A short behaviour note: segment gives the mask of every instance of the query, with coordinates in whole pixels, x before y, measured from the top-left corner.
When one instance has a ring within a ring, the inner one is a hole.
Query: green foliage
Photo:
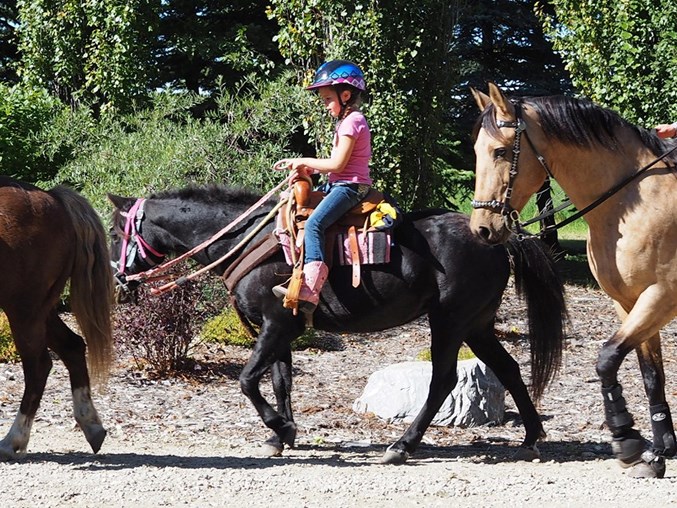
[[[126,115],[104,115],[95,121],[81,108],[61,118],[44,141],[45,150],[52,152],[67,149],[73,159],[63,166],[54,180],[44,184],[67,183],[78,188],[101,213],[111,209],[105,198],[107,192],[124,195],[144,196],[152,192],[190,184],[224,183],[230,185],[239,185],[266,192],[280,181],[283,175],[270,169],[275,161],[287,155],[292,138],[299,129],[298,102],[309,98],[287,82],[291,78],[287,74],[268,82],[247,78],[233,91],[224,89],[216,99],[216,110],[202,119],[195,119],[190,111],[206,100],[200,96],[188,93],[159,92],[153,95],[151,107]]]
[[[9,175],[19,179],[33,182],[37,179],[52,177],[56,171],[50,159],[41,153],[41,140],[39,134],[45,124],[49,124],[52,120],[63,108],[59,102],[48,94],[45,90],[21,85],[8,86],[0,83],[0,174]]]
[[[458,75],[448,52],[455,4],[436,0],[413,2],[398,0],[386,3],[369,0],[355,3],[344,0],[316,0],[309,2],[298,0],[273,0],[269,13],[281,26],[277,39],[282,55],[299,69],[299,83],[310,78],[314,69],[324,60],[344,58],[354,61],[363,68],[370,92],[370,100],[364,108],[372,131],[373,148],[372,171],[377,186],[394,194],[406,209],[445,203],[451,193],[442,180],[448,146],[440,144],[449,98],[450,81]],[[304,124],[322,155],[327,155],[331,130],[327,122],[320,120],[323,110],[315,104],[311,109],[305,111]]]
[[[585,96],[598,103],[614,109],[629,121],[649,128],[659,123],[673,122],[677,116],[677,89],[673,85],[677,79],[677,5],[673,0],[658,0],[652,3],[641,0],[614,1],[610,0],[583,1],[578,0],[553,0],[547,3],[555,10],[551,12],[540,2],[536,9],[548,35],[552,38],[554,47],[562,56],[576,88]]]
[[[229,307],[216,316],[208,320],[202,327],[200,333],[201,338],[207,342],[215,342],[232,345],[246,347],[252,347],[254,343],[254,339],[249,334],[241,322],[235,310]]]
[[[472,351],[467,345],[463,344],[459,350],[457,357],[458,361],[461,361],[476,358],[475,354]],[[420,351],[416,356],[416,361],[432,361],[431,351],[429,347]]]
[[[14,344],[13,338],[6,315],[0,311],[0,362],[14,362],[19,360],[19,356]]]
[[[161,3],[157,0],[17,0],[20,22],[18,31],[19,47],[22,57],[20,72],[24,80],[36,86],[44,87],[67,103],[92,103],[100,107],[111,107],[128,111],[134,100],[145,96],[149,74],[154,67],[151,63],[151,41],[156,11]]]
[[[250,336],[240,320],[235,310],[229,307],[216,316],[208,320],[203,326],[200,333],[201,338],[208,342],[216,342],[225,344],[250,348],[254,345],[255,339]],[[292,348],[296,350],[300,350],[317,347],[328,349],[327,345],[319,338],[317,332],[311,328],[307,328],[302,335],[295,339],[292,343]]]

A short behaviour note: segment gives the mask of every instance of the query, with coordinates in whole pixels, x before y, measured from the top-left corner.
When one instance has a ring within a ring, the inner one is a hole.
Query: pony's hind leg
[[[532,460],[540,457],[540,453],[537,447],[537,442],[546,436],[541,420],[522,378],[518,364],[503,347],[496,337],[492,323],[491,327],[483,334],[467,338],[466,342],[478,359],[489,367],[513,398],[523,422],[526,434],[523,442],[514,457],[519,460]]]
[[[47,338],[49,348],[57,354],[68,370],[71,386],[74,418],[83,432],[94,453],[99,451],[107,433],[102,424],[91,397],[90,380],[87,367],[84,340],[69,328],[54,311],[50,315],[48,322],[48,331]]]
[[[33,321],[29,324],[17,318],[6,309],[7,315],[12,331],[17,350],[21,358],[24,377],[24,393],[20,405],[19,411],[8,433],[0,442],[0,460],[10,460],[25,454],[30,437],[31,428],[42,397],[48,376],[51,370],[52,364],[44,339],[44,324],[38,319]]]

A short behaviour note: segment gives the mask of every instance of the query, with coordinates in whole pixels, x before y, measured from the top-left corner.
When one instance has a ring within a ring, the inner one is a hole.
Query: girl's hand
[[[292,164],[290,159],[281,159],[274,163],[272,167],[273,170],[291,170],[292,168]]]

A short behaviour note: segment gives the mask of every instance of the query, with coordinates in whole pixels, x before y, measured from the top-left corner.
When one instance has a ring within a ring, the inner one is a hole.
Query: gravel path
[[[211,506],[405,507],[414,506],[641,506],[677,504],[677,465],[670,460],[665,480],[633,480],[612,460],[594,368],[597,351],[617,326],[610,301],[597,289],[567,285],[567,299],[572,320],[562,370],[541,401],[540,409],[549,438],[540,445],[541,462],[512,462],[511,456],[524,434],[511,399],[506,397],[506,420],[502,426],[465,429],[431,427],[420,449],[403,467],[378,464],[385,447],[399,437],[405,428],[353,413],[351,407],[373,371],[396,362],[414,359],[428,344],[427,326],[423,320],[381,334],[328,337],[335,350],[301,350],[294,353],[295,381],[293,398],[299,431],[297,448],[276,459],[258,458],[258,444],[269,435],[255,412],[240,392],[236,377],[249,351],[227,346],[202,352],[203,378],[200,382],[188,379],[152,380],[133,368],[130,359],[120,358],[106,392],[95,395],[96,404],[109,433],[100,453],[94,456],[72,418],[67,378],[62,364],[56,362],[34,428],[27,456],[20,461],[0,463],[0,506],[24,507]],[[0,428],[4,436],[14,418],[23,386],[19,365],[0,365]],[[649,436],[648,409],[634,355],[623,364],[620,375],[630,409],[644,435]],[[677,324],[674,320],[663,333],[668,401],[677,408]],[[523,306],[508,292],[496,327],[505,332],[525,329]],[[524,376],[528,377],[528,350],[522,341],[505,341],[506,348],[520,361]]]

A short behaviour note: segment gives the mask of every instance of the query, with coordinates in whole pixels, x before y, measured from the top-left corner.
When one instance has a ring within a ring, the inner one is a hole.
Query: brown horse
[[[47,192],[6,177],[0,177],[0,264],[4,267],[0,282],[0,305],[8,319],[16,348],[21,358],[25,383],[24,393],[17,416],[6,437],[0,441],[0,459],[11,459],[25,453],[33,423],[52,364],[48,349],[57,354],[67,367],[70,378],[75,419],[95,453],[99,450],[106,434],[91,399],[85,342],[62,321],[56,310],[66,283],[70,280],[70,304],[87,343],[89,366],[96,381],[105,381],[112,358],[112,333],[110,319],[113,290],[113,281],[105,231],[96,212],[81,195],[65,187],[57,187]]]
[[[637,476],[662,477],[665,471],[665,458],[676,453],[675,437],[670,411],[666,402],[659,331],[677,315],[677,182],[675,141],[661,140],[651,131],[632,125],[613,112],[586,101],[561,96],[508,99],[493,82],[489,87],[489,96],[473,89],[473,95],[482,112],[475,128],[476,184],[470,228],[489,243],[505,242],[512,231],[521,232],[518,213],[549,176],[557,181],[579,211],[584,211],[589,230],[587,248],[590,267],[601,287],[613,300],[622,324],[601,349],[596,368],[601,381],[606,421],[613,436],[612,447],[622,466],[631,467]],[[644,452],[644,440],[634,428],[634,421],[627,408],[617,376],[621,363],[632,350],[636,351],[649,401],[654,445]]]

